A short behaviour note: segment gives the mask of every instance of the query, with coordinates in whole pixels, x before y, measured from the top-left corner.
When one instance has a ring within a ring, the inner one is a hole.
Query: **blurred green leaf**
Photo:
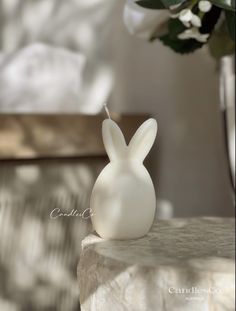
[[[214,58],[218,59],[226,55],[230,55],[234,53],[235,51],[235,45],[234,41],[230,38],[226,23],[224,21],[219,28],[212,35],[209,41],[209,49],[211,54]]]
[[[152,9],[166,9],[173,5],[180,4],[186,1],[184,0],[140,0],[136,2],[139,5],[145,8]]]
[[[159,0],[140,0],[136,2],[136,3],[142,7],[150,9],[160,10],[161,9],[166,9],[163,3]]]
[[[185,0],[161,0],[165,7],[168,8],[171,6],[181,4],[187,1]]]
[[[188,54],[193,52],[197,49],[201,48],[203,44],[193,39],[186,40],[172,39],[171,39],[169,35],[166,35],[159,38],[163,43],[165,45],[169,47],[174,51],[177,53],[184,54]]]
[[[209,0],[216,6],[222,8],[226,10],[235,11],[235,0]]]
[[[235,12],[229,11],[225,11],[227,27],[228,27],[229,34],[232,40],[235,41]]]
[[[175,39],[177,38],[178,34],[182,33],[186,28],[183,24],[178,18],[174,19],[171,18],[169,21],[169,25],[168,26],[170,38]]]

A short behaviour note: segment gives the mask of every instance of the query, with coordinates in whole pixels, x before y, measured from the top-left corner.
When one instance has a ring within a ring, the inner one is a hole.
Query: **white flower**
[[[124,23],[130,33],[145,39],[149,39],[155,31],[159,25],[166,21],[169,15],[167,10],[155,10],[147,9],[143,8],[135,3],[138,0],[127,0],[124,8],[123,17]]]
[[[191,20],[191,24],[196,27],[200,28],[202,26],[202,22],[199,16],[198,16],[194,14],[193,15]]]
[[[179,18],[179,19],[185,26],[189,28],[192,25],[200,28],[202,24],[201,21],[201,20],[198,15],[194,14],[189,8],[185,8],[187,9],[184,9],[178,13],[176,14],[171,14],[171,18]]]
[[[181,40],[195,39],[196,40],[199,42],[205,43],[209,37],[209,34],[201,34],[198,29],[199,28],[194,27],[190,29],[186,29],[182,34],[181,32],[178,36],[178,38]]]
[[[200,2],[199,0],[198,7],[200,11],[205,13],[210,11],[212,7],[212,3],[206,0],[201,0]]]
[[[182,9],[184,10],[180,11],[178,19],[179,17],[180,21],[185,22],[191,22],[193,14],[191,10],[189,9]]]

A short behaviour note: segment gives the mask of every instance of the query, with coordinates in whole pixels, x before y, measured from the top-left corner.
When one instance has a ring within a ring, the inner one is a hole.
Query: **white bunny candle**
[[[102,125],[102,135],[105,148],[110,160],[110,162],[102,171],[98,177],[94,186],[91,197],[90,206],[93,216],[91,217],[93,226],[96,232],[104,239],[132,239],[144,236],[150,229],[155,218],[156,201],[155,190],[150,175],[142,163],[149,152],[155,140],[157,129],[157,122],[153,119],[149,119],[142,124],[136,132],[128,146],[126,143],[123,135],[120,129],[116,123],[110,119],[105,119]]]

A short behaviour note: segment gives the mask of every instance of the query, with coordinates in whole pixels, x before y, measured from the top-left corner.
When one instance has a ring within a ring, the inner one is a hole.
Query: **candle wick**
[[[105,102],[104,107],[105,111],[109,119],[111,119],[111,117],[109,111],[107,107],[107,105]]]

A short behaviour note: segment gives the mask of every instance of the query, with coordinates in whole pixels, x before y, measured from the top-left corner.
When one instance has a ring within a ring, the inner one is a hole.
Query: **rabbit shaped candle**
[[[157,121],[151,118],[144,122],[138,129],[128,145],[126,144],[125,139],[120,129],[116,123],[109,118],[104,120],[102,126],[102,135],[105,148],[110,160],[110,162],[102,171],[98,177],[94,186],[91,197],[90,206],[92,214],[91,220],[95,230],[103,239],[133,239],[141,237],[148,233],[151,227],[155,217],[156,201],[155,190],[150,176],[147,170],[143,165],[143,161],[149,152],[155,140],[157,132]]]

